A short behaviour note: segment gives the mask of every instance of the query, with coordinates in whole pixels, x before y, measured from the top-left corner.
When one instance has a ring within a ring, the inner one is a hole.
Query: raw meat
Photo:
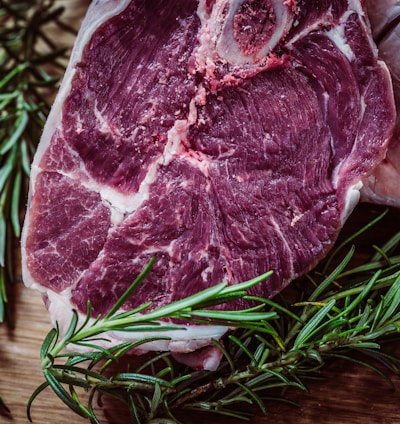
[[[380,58],[385,62],[389,69],[391,74],[396,107],[399,112],[400,109],[400,59],[398,53],[400,45],[400,0],[382,0],[378,2],[370,0],[366,0],[366,4],[371,23],[374,38],[378,46]],[[362,196],[362,200],[391,206],[400,207],[400,115],[398,112],[394,134],[390,142],[388,151],[384,159],[378,166],[371,176],[367,180],[361,192]]]
[[[51,315],[63,328],[69,321],[72,307],[84,315],[89,298],[95,314],[105,313],[155,254],[157,260],[145,283],[125,306],[133,307],[151,299],[155,308],[225,280],[233,285],[273,269],[275,275],[252,290],[252,294],[273,297],[291,281],[311,268],[329,251],[348,215],[358,202],[362,185],[385,155],[396,117],[390,78],[384,63],[379,62],[366,17],[359,1],[298,0],[184,0],[94,0],[85,18],[58,96],[49,117],[32,168],[29,202],[23,235],[23,275],[26,285],[42,291]],[[187,325],[187,330],[171,334],[172,341],[148,345],[145,349],[168,349],[182,354],[208,345],[211,338],[220,338],[225,328]],[[237,301],[226,308],[243,308],[247,304]],[[124,335],[109,335],[114,342]]]

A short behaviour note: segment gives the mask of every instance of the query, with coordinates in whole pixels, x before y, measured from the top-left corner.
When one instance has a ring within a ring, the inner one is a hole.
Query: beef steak
[[[344,222],[359,200],[361,186],[385,155],[396,117],[389,73],[378,57],[364,10],[357,0],[98,0],[93,2],[83,23],[59,93],[50,114],[32,166],[29,200],[22,241],[24,282],[42,292],[53,319],[66,326],[73,308],[84,314],[89,298],[95,314],[105,314],[153,256],[157,257],[149,277],[125,307],[132,308],[150,299],[156,308],[223,281],[233,285],[273,269],[273,276],[253,289],[252,294],[272,298],[292,280],[308,271],[329,251]],[[184,336],[175,334],[170,342],[149,347],[183,352],[207,345],[212,337],[220,337],[225,330],[214,327],[191,326]],[[244,308],[244,302],[237,302],[228,308]]]
[[[400,0],[382,0],[378,2],[374,0],[365,0],[372,27],[373,36],[377,44],[379,52],[379,56],[387,65],[391,75],[395,101],[397,112],[400,108],[400,59],[398,54],[398,50],[400,46]],[[388,150],[384,159],[377,167],[365,183],[361,192],[362,196],[362,200],[392,206],[400,208],[400,115],[398,112],[393,138],[390,141]]]

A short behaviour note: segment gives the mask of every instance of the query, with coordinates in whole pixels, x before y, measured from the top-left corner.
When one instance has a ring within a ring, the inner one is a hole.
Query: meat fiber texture
[[[371,22],[373,36],[378,46],[379,52],[379,57],[385,62],[389,69],[391,74],[397,112],[400,108],[400,57],[398,53],[400,45],[400,0],[382,0],[378,2],[374,0],[366,0],[367,11]],[[385,157],[365,183],[361,192],[362,196],[362,200],[391,206],[400,207],[400,114],[398,113],[393,137],[390,142],[388,150]]]
[[[274,276],[253,288],[250,294],[272,298],[293,280],[311,269],[328,253],[346,219],[359,201],[362,186],[385,156],[395,123],[395,109],[390,76],[384,63],[379,61],[367,18],[359,1],[161,0],[97,0],[90,6],[73,50],[71,60],[46,125],[32,167],[28,208],[22,239],[24,284],[41,291],[52,318],[64,331],[75,308],[83,318],[90,298],[94,316],[105,314],[154,256],[156,260],[151,272],[125,308],[130,309],[150,300],[154,309],[224,281],[233,285],[272,270]],[[168,333],[172,340],[146,344],[142,350],[170,350],[179,354],[194,351],[222,337],[225,327],[188,324],[185,330]],[[112,344],[132,335],[108,334]],[[225,306],[239,310],[248,306],[243,300]],[[216,366],[206,359],[200,367],[211,368]]]

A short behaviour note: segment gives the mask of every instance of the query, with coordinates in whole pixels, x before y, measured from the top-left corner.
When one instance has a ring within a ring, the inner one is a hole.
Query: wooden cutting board
[[[250,422],[257,424],[273,423],[278,424],[306,424],[323,422],[327,424],[365,424],[395,424],[400,423],[400,394],[391,390],[390,386],[381,378],[368,369],[341,361],[334,361],[323,368],[323,380],[309,382],[309,393],[290,391],[286,395],[299,403],[299,407],[268,401],[268,414],[264,416],[259,414]],[[16,328],[10,332],[4,325],[0,327],[0,395],[11,410],[11,416],[0,416],[0,424],[27,424],[26,405],[31,394],[44,380],[41,373],[39,358],[40,345],[50,328],[47,312],[38,293],[24,287],[21,281],[15,285],[12,302],[15,307]],[[46,390],[35,402],[32,409],[33,422],[39,424],[57,424],[84,423],[88,421],[78,417],[67,409],[50,390]],[[367,245],[384,241],[394,232],[400,230],[400,212],[393,210],[374,232],[374,240],[365,239],[361,242]],[[119,403],[111,404],[99,415],[102,424],[126,424],[130,422],[129,415],[122,409]],[[75,26],[79,26],[79,22],[89,2],[88,0],[59,0],[58,4],[66,6],[67,10],[66,16]],[[378,213],[378,209],[370,206],[359,207],[344,230],[349,232],[365,223]],[[180,418],[183,424],[216,423],[235,424],[241,421],[194,413],[190,413]],[[389,346],[392,351],[400,351],[400,343]],[[394,384],[400,389],[400,377],[393,376]]]

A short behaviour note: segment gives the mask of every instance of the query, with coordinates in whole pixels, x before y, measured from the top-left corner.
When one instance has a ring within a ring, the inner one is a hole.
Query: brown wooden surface
[[[400,396],[398,392],[393,392],[386,382],[371,371],[356,365],[340,361],[334,361],[325,367],[323,373],[326,381],[311,381],[309,385],[310,393],[303,393],[292,391],[288,392],[289,397],[299,403],[299,407],[268,402],[268,416],[257,415],[251,422],[257,424],[273,423],[278,424],[299,424],[322,423],[330,424],[347,423],[395,424],[400,422]],[[20,281],[15,288],[14,297],[16,324],[15,330],[9,332],[5,326],[0,326],[0,394],[11,410],[11,417],[0,416],[0,423],[25,424],[29,422],[26,415],[26,407],[29,397],[36,387],[43,382],[39,360],[39,350],[42,342],[50,327],[47,313],[38,293],[25,288]],[[37,399],[32,408],[33,423],[42,424],[56,424],[83,423],[88,422],[71,413],[48,389]],[[362,239],[362,244],[380,243],[400,228],[400,211],[392,211],[383,223],[366,238]],[[120,404],[106,404],[105,412],[99,415],[102,424],[126,424],[130,422],[129,417],[121,408]],[[59,0],[59,3],[67,7],[67,16],[77,27],[81,16],[89,2],[85,0]],[[214,423],[235,424],[240,421],[192,413],[180,417],[183,424]],[[377,207],[364,206],[356,211],[344,231],[348,232],[370,219],[376,214]],[[400,390],[400,378],[394,375],[393,381]],[[400,351],[400,346],[392,345],[388,349]]]

